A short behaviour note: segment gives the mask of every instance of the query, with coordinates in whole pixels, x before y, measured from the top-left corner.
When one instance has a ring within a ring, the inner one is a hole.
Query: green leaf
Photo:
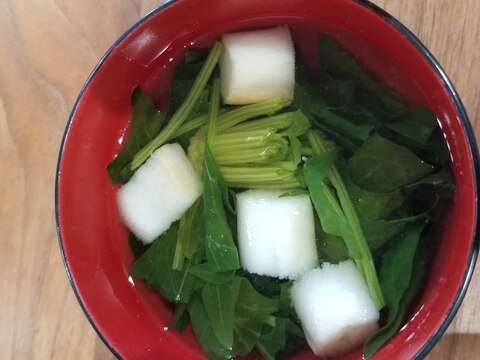
[[[194,333],[197,340],[207,355],[209,359],[216,360],[230,360],[233,356],[231,349],[228,349],[221,345],[221,344],[216,337],[211,323],[210,322],[201,297],[197,295],[194,295],[188,305],[188,310]]]
[[[170,118],[177,109],[181,106],[193,85],[194,81],[198,75],[204,63],[208,53],[204,51],[199,52],[197,51],[188,51],[183,62],[178,65],[175,70],[170,89],[170,100],[168,108],[167,117]],[[193,117],[199,113],[206,113],[206,101],[208,97],[208,89],[202,95],[190,114],[190,118]]]
[[[167,328],[174,327],[181,333],[185,330],[189,323],[189,318],[187,310],[187,304],[185,303],[178,303],[175,307],[175,311],[173,316],[171,320],[167,325]]]
[[[366,190],[376,192],[391,192],[418,180],[430,173],[434,171],[434,167],[426,163],[419,158],[408,149],[378,135],[374,134],[364,143],[361,146],[348,162],[348,168],[353,182],[360,187]]]
[[[324,261],[335,264],[345,260],[349,259],[349,255],[345,243],[341,237],[326,233],[320,226],[316,228],[317,246],[317,250],[319,254],[319,258]]]
[[[321,223],[322,227],[326,233],[338,236],[342,238],[347,237],[350,231],[344,214],[333,189],[324,181],[329,172],[335,157],[333,153],[325,153],[316,155],[308,159],[304,166],[304,178],[310,193],[310,196]],[[351,257],[358,257],[358,250],[351,250]]]
[[[235,271],[216,272],[211,270],[209,263],[203,263],[190,267],[189,272],[200,279],[208,283],[213,284],[218,284],[216,285],[224,284],[232,280],[235,275]]]
[[[139,88],[135,88],[131,96],[131,111],[130,126],[128,138],[123,148],[113,161],[108,165],[107,169],[112,183],[123,183],[127,182],[133,173],[128,167],[124,169],[132,160],[134,155],[145,145],[156,136],[163,124],[165,119],[165,113],[158,111],[155,107],[153,100]]]
[[[426,145],[433,132],[438,129],[438,124],[437,119],[433,113],[425,108],[422,107],[418,108],[406,109],[403,113],[393,119],[393,121],[386,124],[387,128],[395,132],[412,141],[422,145]]]
[[[340,167],[342,170],[342,174],[344,179],[353,203],[358,212],[362,218],[373,221],[387,218],[397,209],[402,205],[405,197],[402,191],[398,190],[389,192],[376,192],[363,189],[352,182],[347,170]]]
[[[363,352],[365,357],[369,358],[387,341],[397,332],[401,325],[408,307],[420,288],[422,282],[424,271],[426,254],[425,247],[421,246],[418,250],[421,233],[423,229],[423,224],[413,225],[406,231],[404,236],[396,241],[392,241],[391,245],[383,257],[380,274],[388,309],[388,317],[386,325],[370,338],[364,346]]]
[[[380,248],[396,235],[400,234],[406,226],[417,221],[423,217],[421,214],[420,216],[416,216],[393,219],[385,219],[373,220],[363,219],[361,220],[362,228],[367,239],[369,247],[372,251],[374,251]]]
[[[324,35],[319,35],[319,48],[322,71],[335,76],[356,81],[356,92],[360,95],[361,101],[382,118],[397,115],[405,109],[405,104],[401,97],[383,83],[378,81],[372,76],[357,62],[355,58],[342,49],[330,38]]]
[[[368,244],[360,224],[360,219],[353,204],[344,182],[336,166],[331,165],[326,178],[331,185],[330,189],[326,181],[321,180],[320,184],[317,176],[322,179],[326,168],[323,157],[330,154],[324,140],[318,133],[312,131],[307,134],[311,146],[313,150],[317,155],[306,161],[304,169],[304,178],[311,196],[312,201],[325,231],[333,235],[341,236],[344,241],[350,255],[355,261],[358,268],[364,276],[371,295],[378,309],[381,309],[384,305],[384,301],[373,260]],[[330,217],[331,225],[321,216],[325,213],[324,206],[332,209],[326,215],[335,215]]]
[[[206,283],[202,290],[202,299],[210,322],[216,337],[222,346],[228,349],[233,346],[234,322],[234,311],[239,292],[241,279],[236,277],[231,281],[222,285]]]
[[[346,145],[353,150],[357,147],[369,137],[373,130],[374,126],[370,124],[356,124],[338,115],[327,107],[321,100],[320,96],[311,86],[304,82],[300,81],[295,88],[294,100],[293,107],[301,110],[307,117],[314,126],[331,134],[344,145]]]
[[[266,360],[275,360],[276,354],[280,351],[285,347],[286,337],[286,323],[287,319],[280,318],[276,318],[276,322],[275,326],[268,331],[264,333],[260,336],[256,343],[256,347]]]
[[[350,105],[355,102],[356,92],[356,83],[354,80],[350,79],[335,78],[323,72],[318,85],[319,91],[322,97],[330,107],[342,107]]]
[[[275,300],[264,296],[260,294],[255,290],[247,279],[241,277],[241,284],[237,302],[235,307],[234,334],[234,340],[233,349],[234,353],[240,356],[244,356],[251,352],[262,333],[263,326],[271,319],[272,315],[277,309],[277,305]]]
[[[204,213],[203,198],[201,197],[190,207],[180,220],[178,234],[178,240],[181,246],[184,255],[187,259],[191,259],[197,250],[200,244],[205,237],[205,224]]]
[[[191,295],[199,285],[199,280],[195,277],[187,272],[192,263],[192,260],[186,260],[183,271],[177,271],[172,268],[177,239],[177,225],[172,225],[170,229],[153,242],[149,249],[133,264],[130,273],[132,277],[145,280],[151,287],[158,288],[164,297],[170,301],[177,302],[188,302]]]
[[[223,194],[225,193],[226,185],[222,175],[217,166],[208,146],[205,146],[205,153],[204,180],[204,206],[206,226],[206,252],[209,265],[213,271],[221,272],[238,269],[240,267],[238,254],[227,219],[223,203]]]

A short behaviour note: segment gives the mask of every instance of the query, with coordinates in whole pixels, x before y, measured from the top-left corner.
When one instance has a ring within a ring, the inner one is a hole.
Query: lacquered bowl
[[[261,27],[276,24],[290,24],[296,40],[307,54],[314,29],[331,36],[352,53],[378,77],[396,90],[413,106],[423,105],[435,112],[441,124],[451,155],[456,191],[443,227],[442,235],[435,256],[430,265],[423,291],[413,305],[401,331],[376,354],[374,359],[400,359],[421,358],[428,353],[441,336],[456,313],[465,294],[476,261],[478,248],[477,193],[479,164],[474,134],[460,99],[447,76],[438,63],[420,41],[400,23],[382,10],[365,1],[339,0],[299,0],[293,1],[259,0],[178,0],[162,5],[135,24],[111,47],[90,75],[76,102],[68,122],[59,156],[56,184],[56,212],[60,247],[69,279],[80,304],[97,333],[116,356],[127,359],[204,359],[203,354],[190,330],[181,336],[174,330],[165,331],[164,327],[171,317],[171,309],[158,294],[151,292],[140,282],[129,278],[129,270],[134,258],[128,246],[127,231],[120,222],[115,203],[116,187],[111,185],[105,168],[121,147],[122,140],[128,133],[131,91],[138,85],[154,96],[160,105],[165,102],[170,76],[174,67],[181,59],[186,47],[206,47],[223,32]],[[348,359],[361,359],[361,348],[343,358]],[[313,358],[313,354],[306,351],[293,356],[297,359]]]

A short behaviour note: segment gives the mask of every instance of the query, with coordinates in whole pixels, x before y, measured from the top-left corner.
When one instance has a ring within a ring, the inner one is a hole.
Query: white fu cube
[[[303,327],[308,343],[316,355],[323,357],[332,357],[343,354],[363,344],[378,328],[379,313],[370,295],[365,280],[351,259],[336,265],[326,264],[305,274],[302,278],[295,282],[291,289],[291,296],[292,302]]]
[[[117,194],[117,201],[120,214],[126,226],[141,240],[145,243],[150,243],[169,228],[173,222],[180,219],[181,217],[202,193],[201,181],[198,177],[185,153],[179,144],[166,144],[156,150],[146,162],[135,172],[130,181],[120,188]]]
[[[252,273],[276,277],[293,279],[318,265],[317,251],[315,237],[313,209],[308,195],[304,195],[280,197],[285,191],[269,190],[249,190],[237,195],[237,216],[238,242],[241,264],[244,269]]]
[[[266,100],[284,99],[288,100],[293,99],[295,76],[295,59],[294,46],[287,26],[282,26],[270,29],[226,34],[222,36],[222,42],[224,46],[224,51],[220,61],[221,92],[224,103],[236,105],[254,103]]]

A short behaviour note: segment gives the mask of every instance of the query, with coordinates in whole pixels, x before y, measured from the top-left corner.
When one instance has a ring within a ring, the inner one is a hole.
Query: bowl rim
[[[102,333],[92,318],[85,305],[70,271],[69,263],[65,253],[61,231],[59,203],[59,192],[62,160],[68,136],[80,102],[93,79],[99,70],[119,44],[134,30],[167,7],[181,0],[168,0],[156,7],[129,26],[124,32],[107,50],[87,77],[77,97],[67,121],[59,150],[55,175],[55,189],[54,200],[57,237],[63,263],[68,279],[76,298],[89,322],[99,337],[116,358],[122,358],[115,348]],[[474,131],[465,108],[452,82],[438,61],[417,36],[397,19],[379,6],[367,0],[351,0],[354,2],[370,10],[391,25],[409,41],[439,76],[443,83],[444,87],[453,103],[468,141],[470,160],[472,166],[475,192],[478,199],[478,187],[480,183],[480,157]],[[475,206],[475,220],[473,237],[468,258],[468,265],[464,273],[462,282],[453,302],[439,328],[416,354],[414,359],[423,359],[435,346],[447,329],[458,311],[465,296],[473,275],[478,256],[480,244],[480,235],[479,206],[478,201]]]

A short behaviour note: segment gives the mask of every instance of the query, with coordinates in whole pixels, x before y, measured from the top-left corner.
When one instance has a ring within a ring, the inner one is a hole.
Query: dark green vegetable
[[[162,126],[166,118],[165,113],[157,110],[152,99],[138,88],[136,88],[131,95],[131,112],[130,127],[128,139],[122,150],[112,162],[107,167],[110,178],[112,183],[123,183],[129,180],[133,172],[127,165],[131,162],[135,154],[144,146],[155,137]]]
[[[284,189],[284,197],[309,193],[318,216],[315,223],[319,260],[334,263],[353,258],[366,280],[374,302],[387,314],[386,324],[365,344],[364,355],[369,358],[400,328],[408,307],[420,287],[427,257],[424,225],[438,218],[440,209],[454,187],[448,164],[448,154],[435,116],[425,108],[408,109],[398,95],[375,79],[331,39],[319,36],[322,75],[312,78],[299,66],[294,102],[278,100],[237,107],[221,107],[219,81],[213,73],[222,47],[216,43],[209,53],[192,53],[177,69],[172,83],[171,100],[166,114],[156,111],[152,101],[137,88],[132,95],[132,114],[130,136],[123,150],[107,169],[113,182],[125,182],[156,148],[172,140],[188,148],[188,156],[203,180],[204,193],[179,221],[150,245],[144,246],[133,235],[128,239],[137,259],[131,270],[131,275],[146,282],[150,288],[159,290],[164,298],[175,304],[175,311],[169,325],[182,331],[189,321],[200,344],[210,359],[226,359],[246,355],[255,349],[267,359],[282,358],[297,347],[306,345],[304,335],[290,300],[289,289],[293,281],[251,274],[241,269],[236,242],[235,192],[244,188]],[[375,264],[380,264],[378,278]]]
[[[258,293],[252,286],[248,280],[242,278],[237,302],[235,308],[235,325],[234,329],[235,333],[233,349],[236,355],[244,356],[251,352],[262,333],[262,330],[266,324],[275,325],[275,318],[273,314],[277,309],[277,304],[275,300],[264,296]]]
[[[215,360],[230,360],[233,356],[232,350],[223,346],[216,337],[212,325],[209,320],[205,307],[200,296],[196,294],[189,303],[188,306],[188,310],[195,335],[202,348],[210,359]]]
[[[378,135],[373,135],[366,141],[348,161],[348,166],[352,181],[357,185],[365,190],[383,192],[389,192],[394,191],[413,182],[417,181],[435,170],[433,166],[426,163],[406,148],[397,144]]]
[[[223,272],[240,268],[238,252],[233,240],[232,233],[228,223],[223,202],[224,196],[227,192],[227,188],[222,174],[219,170],[210,149],[215,147],[219,101],[220,96],[218,78],[214,83],[208,123],[204,157],[204,174],[203,178],[204,188],[205,238],[206,253],[210,269],[215,272]]]
[[[234,278],[235,274],[235,270],[221,272],[213,271],[208,263],[202,263],[189,268],[189,272],[207,283],[214,284],[222,284],[226,283],[230,281]]]
[[[397,332],[401,325],[407,308],[421,285],[425,263],[425,247],[420,247],[420,253],[417,250],[424,224],[420,223],[411,226],[397,239],[393,241],[387,250],[383,258],[380,273],[380,278],[386,299],[388,310],[388,318],[386,324],[373,336],[368,341],[364,347],[364,357],[369,358],[387,341]]]
[[[326,36],[320,34],[319,39],[319,51],[322,70],[328,74],[344,79],[349,79],[355,81],[357,96],[361,97],[362,102],[379,116],[383,118],[397,115],[405,109],[405,105],[401,97],[383,83],[376,80],[350,55],[341,49],[333,40]]]
[[[266,360],[272,360],[276,359],[276,354],[282,350],[285,346],[286,340],[286,323],[287,319],[278,319],[275,327],[271,328],[266,332],[261,334],[256,343],[256,347]]]
[[[182,254],[186,259],[191,259],[202,242],[202,240],[205,236],[205,230],[204,211],[203,198],[200,198],[191,206],[180,220],[178,234],[178,244],[181,246]]]
[[[130,273],[133,277],[144,280],[151,286],[159,289],[163,296],[170,301],[175,302],[188,302],[191,295],[200,284],[199,280],[187,271],[197,259],[189,260],[185,262],[184,267],[181,271],[175,270],[172,267],[177,240],[177,226],[172,226],[167,232],[160,236],[142,256],[138,258],[132,267]]]
[[[374,302],[378,309],[382,308],[385,304],[372,256],[361,227],[359,218],[343,180],[333,162],[333,156],[328,144],[318,133],[309,132],[308,137],[310,144],[317,155],[306,161],[304,176],[309,192],[323,228],[329,234],[340,236],[344,241],[350,255],[355,261],[359,270],[364,276]]]
[[[426,145],[431,136],[438,128],[438,123],[436,118],[432,112],[425,108],[419,107],[421,108],[414,108],[406,110],[398,116],[392,119],[392,122],[386,123],[386,128],[396,132],[406,138],[421,145]]]
[[[234,320],[234,311],[240,289],[241,279],[237,277],[224,284],[215,284],[207,283],[202,289],[202,297],[208,317],[214,332],[221,345],[228,349],[233,346]]]

